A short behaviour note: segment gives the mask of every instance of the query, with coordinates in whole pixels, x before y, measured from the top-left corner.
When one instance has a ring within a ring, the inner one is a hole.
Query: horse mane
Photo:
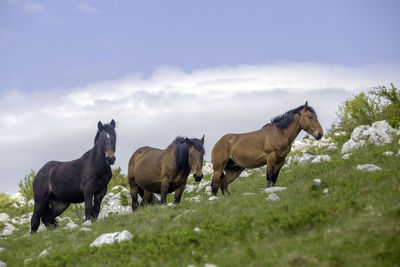
[[[176,154],[175,161],[177,169],[180,170],[188,171],[191,169],[190,168],[188,160],[189,150],[189,146],[187,142],[186,143],[186,138],[181,136],[179,136],[174,139],[173,144],[175,144],[176,148]],[[194,138],[191,139],[187,138],[190,142],[195,148],[197,150],[200,152],[204,153],[205,151],[204,147],[200,139]]]
[[[102,131],[105,131],[111,135],[114,136],[116,142],[116,133],[114,127],[109,124],[103,124],[103,128]],[[100,136],[101,131],[99,130],[98,130],[95,137],[94,142],[95,145]]]
[[[277,116],[271,119],[271,122],[263,126],[262,128],[264,128],[271,125],[276,125],[278,128],[283,129],[287,128],[291,123],[293,120],[295,114],[299,114],[300,112],[304,107],[304,105],[303,105],[291,110],[290,110],[283,114]],[[315,112],[313,108],[309,106],[308,105],[307,110],[315,114]]]

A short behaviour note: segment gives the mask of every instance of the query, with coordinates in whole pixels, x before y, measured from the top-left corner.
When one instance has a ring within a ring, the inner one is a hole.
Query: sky
[[[308,102],[316,111],[325,130],[336,120],[337,106],[358,93],[379,85],[400,84],[399,16],[400,2],[386,0],[366,1],[254,1],[207,1],[78,1],[0,0],[0,143],[3,151],[0,155],[0,192],[11,194],[18,190],[18,182],[32,169],[37,171],[49,160],[67,161],[77,158],[92,147],[98,121],[108,122],[113,118],[117,123],[117,165],[126,173],[129,156],[138,148],[145,145],[164,148],[178,135],[200,138],[205,133],[206,159],[210,159],[212,146],[226,133],[252,131],[260,128],[273,117]]]

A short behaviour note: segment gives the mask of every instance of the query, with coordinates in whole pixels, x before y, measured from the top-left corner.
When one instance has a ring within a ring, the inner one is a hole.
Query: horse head
[[[317,140],[321,139],[323,135],[323,131],[321,126],[318,120],[317,115],[313,110],[313,109],[308,107],[308,102],[307,100],[303,108],[303,109],[300,110],[299,115],[300,113],[300,118],[299,123],[300,121],[300,127],[305,131],[311,135]]]
[[[186,138],[186,142],[189,147],[188,159],[189,167],[193,170],[194,174],[193,175],[196,182],[200,182],[202,179],[203,175],[202,171],[204,154],[205,154],[204,147],[203,148],[204,142],[204,134],[202,138],[203,139],[190,139]]]
[[[116,142],[115,121],[114,122],[113,118],[109,124],[103,124],[100,120],[98,123],[98,131],[95,140],[95,144],[97,140],[98,141],[100,142],[104,149],[105,156],[105,160],[107,165],[113,165],[115,161],[115,156]]]

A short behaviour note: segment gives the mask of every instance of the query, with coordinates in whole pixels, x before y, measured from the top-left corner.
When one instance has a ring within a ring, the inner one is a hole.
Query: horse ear
[[[101,121],[99,121],[98,124],[98,130],[102,131],[101,130],[103,129],[103,125]]]
[[[190,140],[186,137],[185,141],[188,145],[192,145],[191,144]]]
[[[205,135],[203,133],[203,136],[200,141],[201,141],[202,145],[204,145],[204,139]]]
[[[115,121],[112,119],[110,123],[110,124],[114,129],[115,127]]]
[[[307,100],[304,106],[303,109],[305,112],[308,108],[308,101]]]

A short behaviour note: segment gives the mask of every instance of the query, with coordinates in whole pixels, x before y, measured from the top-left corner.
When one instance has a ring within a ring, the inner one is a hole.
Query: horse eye
[[[312,116],[308,116],[309,120],[310,119],[314,118]]]

